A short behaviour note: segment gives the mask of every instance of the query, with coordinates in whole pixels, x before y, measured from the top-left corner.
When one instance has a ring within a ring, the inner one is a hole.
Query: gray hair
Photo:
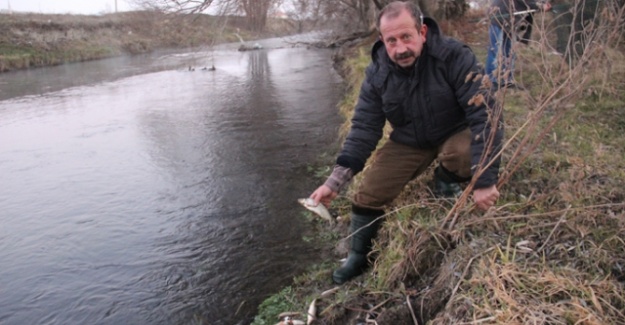
[[[423,23],[423,14],[419,7],[414,3],[410,1],[393,1],[385,6],[381,11],[377,18],[376,27],[380,32],[380,23],[383,16],[386,16],[390,18],[395,18],[400,15],[404,11],[410,13],[415,22],[417,29],[420,29]]]

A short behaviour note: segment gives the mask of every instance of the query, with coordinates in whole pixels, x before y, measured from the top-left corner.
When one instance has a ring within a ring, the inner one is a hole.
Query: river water
[[[0,86],[0,324],[250,324],[261,300],[281,289],[319,259],[320,251],[302,239],[312,228],[296,198],[308,195],[318,185],[307,170],[325,152],[334,148],[340,119],[335,106],[341,95],[341,80],[331,68],[330,51],[290,47],[281,40],[264,40],[260,51],[237,52],[236,44],[207,51],[165,53],[97,61],[1,74]],[[202,70],[215,64],[216,71]]]

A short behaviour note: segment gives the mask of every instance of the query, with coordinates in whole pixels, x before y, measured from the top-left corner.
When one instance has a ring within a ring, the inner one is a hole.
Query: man
[[[534,0],[493,0],[490,11],[491,19],[489,27],[489,44],[486,62],[486,73],[496,88],[503,87],[516,87],[513,76],[515,59],[515,55],[512,51],[512,43],[518,39],[525,43],[530,39],[533,20],[533,12],[540,10],[548,12],[551,8],[550,2],[538,2]]]
[[[377,234],[385,207],[397,197],[407,183],[426,170],[436,158],[440,161],[435,173],[435,194],[449,197],[459,195],[462,190],[457,183],[467,181],[479,166],[483,153],[490,164],[476,181],[472,197],[478,207],[485,210],[494,205],[499,195],[496,185],[498,176],[499,160],[495,158],[503,133],[501,120],[489,121],[490,116],[497,116],[486,107],[495,105],[487,90],[481,83],[481,78],[468,77],[482,72],[474,55],[468,47],[454,40],[443,37],[436,22],[429,18],[423,19],[420,9],[412,3],[395,1],[389,4],[381,11],[377,23],[380,39],[372,48],[372,61],[366,71],[366,78],[362,85],[349,133],[337,159],[337,163],[329,179],[310,195],[316,203],[329,204],[354,175],[363,170],[365,163],[382,137],[384,124],[387,119],[393,128],[390,138],[377,152],[375,159],[365,173],[361,185],[353,198],[350,231],[352,235],[348,260],[332,274],[334,282],[341,284],[362,273],[367,266],[367,255],[371,249],[372,240]],[[495,146],[487,148],[486,143],[493,130]],[[485,101],[471,101],[477,94],[483,94]]]

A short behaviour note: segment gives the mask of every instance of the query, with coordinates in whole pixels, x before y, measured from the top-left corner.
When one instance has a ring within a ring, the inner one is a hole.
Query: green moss
[[[258,313],[251,325],[274,325],[278,320],[278,315],[283,312],[300,310],[302,308],[301,304],[296,303],[295,293],[291,287],[286,287],[276,294],[266,299],[259,307]]]

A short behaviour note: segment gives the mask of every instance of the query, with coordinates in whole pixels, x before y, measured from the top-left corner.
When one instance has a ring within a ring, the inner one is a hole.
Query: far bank
[[[214,16],[202,14],[167,14],[155,11],[137,11],[100,15],[71,15],[26,13],[0,14],[0,72],[99,59],[123,55],[147,53],[159,49],[191,48],[216,45],[220,43],[246,41],[262,38],[281,36],[292,34],[297,30],[296,24],[287,19],[270,19],[264,32],[259,32],[246,29],[247,24],[244,17],[232,16]]]

